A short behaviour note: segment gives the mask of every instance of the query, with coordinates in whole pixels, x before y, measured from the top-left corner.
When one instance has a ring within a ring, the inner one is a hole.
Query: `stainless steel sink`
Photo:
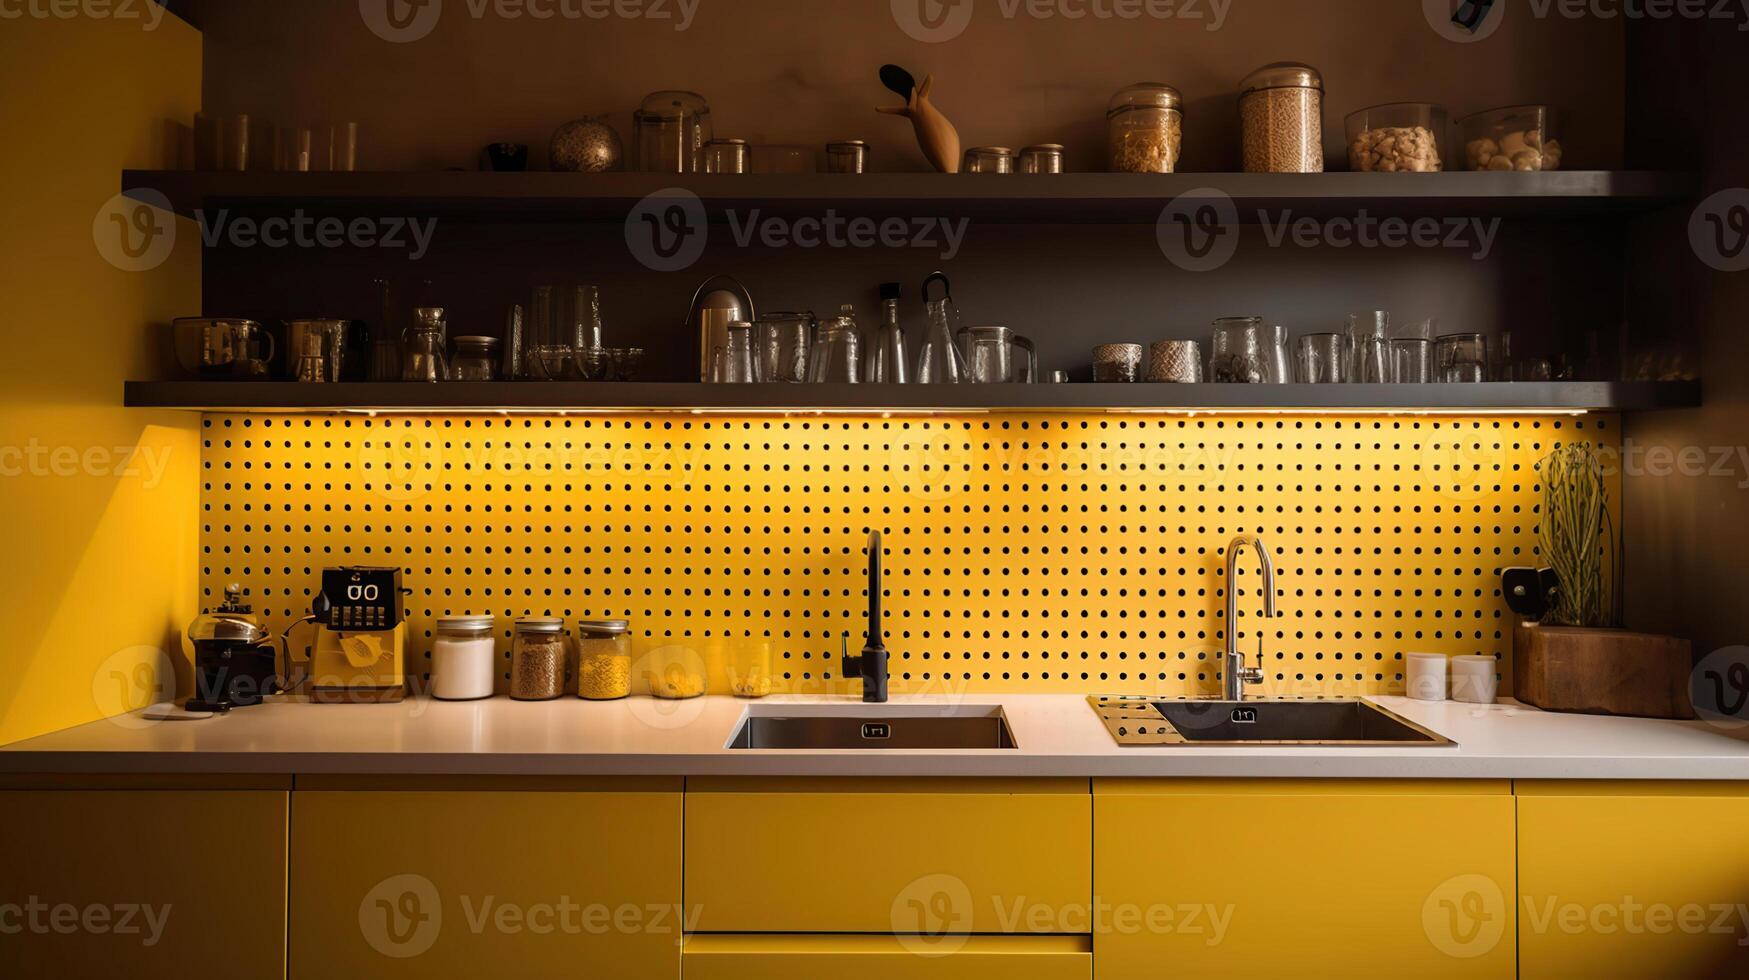
[[[1089,702],[1120,745],[1286,746],[1291,745],[1414,747],[1450,746],[1456,743],[1387,710],[1362,700],[1159,700],[1140,697],[1089,697]]]
[[[727,745],[731,749],[795,750],[1010,749],[1017,747],[1000,706],[875,705],[864,706],[816,705],[772,705],[749,709]]]

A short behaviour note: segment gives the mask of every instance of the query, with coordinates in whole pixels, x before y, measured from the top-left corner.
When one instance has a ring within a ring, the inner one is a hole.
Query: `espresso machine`
[[[243,599],[241,585],[233,584],[226,587],[224,602],[214,611],[200,615],[188,626],[187,635],[193,648],[195,694],[183,704],[187,711],[223,713],[235,708],[259,704],[265,696],[278,692],[281,684],[277,669],[277,646],[266,628]]]
[[[401,569],[378,567],[343,567],[323,570],[321,591],[313,600],[311,618],[318,626],[310,655],[308,695],[313,703],[385,703],[402,701],[406,694],[406,651],[407,639]]]

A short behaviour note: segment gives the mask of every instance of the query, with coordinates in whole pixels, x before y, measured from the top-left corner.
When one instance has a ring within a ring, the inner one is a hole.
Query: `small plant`
[[[1609,508],[1608,486],[1600,458],[1589,443],[1558,447],[1538,464],[1544,486],[1539,549],[1559,580],[1559,590],[1544,620],[1546,624],[1590,628],[1611,628],[1619,625],[1619,549]]]

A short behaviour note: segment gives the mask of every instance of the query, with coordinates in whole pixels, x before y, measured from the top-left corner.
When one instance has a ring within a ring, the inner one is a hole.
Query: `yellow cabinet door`
[[[1522,783],[1518,784],[1520,970],[1524,980],[1544,980],[1658,977],[1667,980],[1749,977],[1749,788],[1741,784]]]
[[[1511,978],[1514,974],[1514,871],[1513,802],[1507,782],[1476,782],[1303,780],[1095,780],[1095,905],[1104,911],[1093,940],[1099,980],[1129,980],[1170,974],[1185,977],[1318,977]]]
[[[208,967],[229,978],[283,978],[284,972],[287,791],[280,790],[105,790],[0,790],[0,976],[26,978],[83,977],[186,978]]]
[[[1092,973],[1090,945],[1086,937],[1050,936],[954,936],[932,937],[854,936],[718,936],[689,936],[683,958],[685,980],[967,980],[1090,980]]]
[[[452,977],[612,977],[616,980],[675,980],[679,971],[679,945],[687,915],[681,896],[682,798],[680,780],[378,780],[301,778],[292,805],[289,975],[294,979]]]
[[[1088,780],[693,779],[688,780],[686,816],[686,895],[699,917],[696,932],[789,933],[1087,933],[1091,887],[1091,805]]]

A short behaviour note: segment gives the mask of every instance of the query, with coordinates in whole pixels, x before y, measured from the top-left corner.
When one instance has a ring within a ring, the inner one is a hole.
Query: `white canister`
[[[498,657],[494,638],[495,620],[491,615],[463,615],[439,617],[432,654],[432,696],[442,700],[475,700],[493,696]]]
[[[1493,704],[1497,698],[1499,662],[1492,656],[1460,656],[1451,658],[1450,663],[1452,680],[1451,687],[1451,698],[1456,701],[1480,704]]]
[[[1444,654],[1430,653],[1406,653],[1405,658],[1406,663],[1405,678],[1405,693],[1408,698],[1427,701],[1447,701],[1447,673],[1448,659]]]

